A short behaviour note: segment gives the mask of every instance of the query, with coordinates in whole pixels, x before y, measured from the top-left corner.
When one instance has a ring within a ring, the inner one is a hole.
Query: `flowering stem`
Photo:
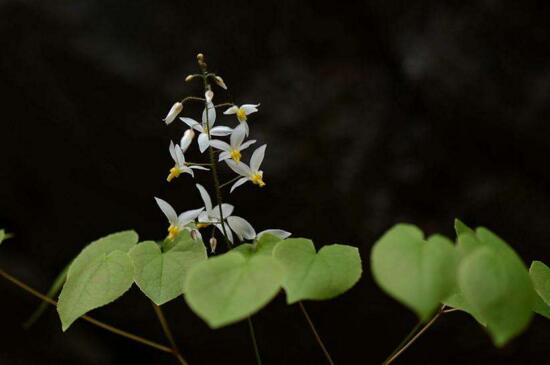
[[[189,365],[182,355],[176,343],[171,330],[162,310],[160,306],[159,306],[152,302],[153,307],[158,318],[165,336],[171,345],[173,354],[180,363],[182,365]]]
[[[217,108],[229,106],[234,106],[235,104],[230,102],[226,102],[226,103],[217,104],[213,107]]]
[[[222,204],[222,197],[217,169],[218,165],[213,147],[209,145],[208,149],[209,153],[210,162],[212,173],[213,181],[216,194],[216,199],[218,207],[224,239],[229,249],[231,247],[231,243],[227,237],[227,233],[225,223],[225,219],[223,215]],[[200,61],[199,63],[203,72],[203,77],[205,94],[209,89],[210,91],[210,86],[207,81],[208,75],[205,63],[203,69]],[[206,127],[207,133],[209,141],[211,140],[211,135],[209,123],[208,108],[208,104],[205,99],[206,123]]]
[[[238,176],[220,185],[220,189],[236,181],[242,177],[243,176]]]
[[[382,365],[389,365],[394,361],[405,351],[426,331],[431,327],[442,314],[448,313],[445,309],[445,305],[443,305],[430,321],[423,326],[422,327],[421,323],[417,324],[396,349],[383,362]]]
[[[173,349],[142,337],[117,328],[108,324],[95,319],[89,316],[85,315],[80,318],[94,325],[121,336],[164,352],[173,354]],[[56,301],[41,293],[14,277],[0,269],[0,276],[14,284],[32,295],[54,306],[58,306]]]
[[[325,356],[327,360],[330,365],[334,365],[334,362],[331,357],[319,334],[318,333],[313,322],[309,316],[302,302],[301,301],[298,303],[311,329],[315,337]]]
[[[183,104],[187,102],[188,101],[199,101],[203,102],[206,100],[203,98],[191,96],[188,97],[186,97],[179,102],[182,104]]]

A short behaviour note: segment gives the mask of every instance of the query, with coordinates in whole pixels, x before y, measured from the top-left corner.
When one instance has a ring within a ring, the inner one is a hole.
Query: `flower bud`
[[[190,145],[195,135],[195,134],[194,130],[190,128],[186,130],[180,142],[180,147],[183,152],[187,152],[186,151]]]
[[[195,76],[196,75],[189,75],[185,78],[185,82],[188,82],[192,80]]]
[[[210,243],[211,253],[215,253],[215,252],[217,245],[217,239],[215,237],[211,237],[213,238],[210,238],[209,243]]]
[[[225,84],[223,79],[219,76],[215,76],[215,81],[217,85],[226,90],[227,90],[227,88],[226,84]]]
[[[207,102],[210,103],[212,100],[214,96],[214,95],[213,91],[209,90],[205,92],[205,97]]]
[[[172,123],[182,110],[183,106],[181,102],[175,102],[166,116],[163,120],[167,125],[171,123]]]
[[[190,233],[191,238],[194,240],[196,240],[198,237],[198,235],[196,230],[192,230]]]

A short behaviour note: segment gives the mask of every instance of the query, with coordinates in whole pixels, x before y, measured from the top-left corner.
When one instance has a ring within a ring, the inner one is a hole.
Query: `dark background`
[[[261,102],[260,112],[251,117],[252,136],[268,146],[264,167],[267,186],[260,190],[248,184],[230,196],[238,214],[249,219],[257,229],[284,228],[299,236],[312,237],[318,245],[337,242],[359,246],[364,262],[365,276],[349,293],[333,301],[306,303],[311,314],[338,364],[375,364],[381,362],[415,323],[414,315],[376,288],[368,266],[369,248],[384,231],[397,222],[417,223],[425,232],[452,235],[452,218],[461,217],[467,224],[488,226],[514,245],[527,264],[535,258],[550,262],[550,176],[548,158],[550,131],[550,41],[549,9],[531,1],[363,1],[325,5],[293,1],[241,3],[229,1],[0,1],[0,157],[0,224],[18,236],[1,247],[0,266],[44,292],[59,270],[91,240],[117,230],[135,228],[144,239],[162,238],[167,224],[152,199],[155,195],[167,199],[179,210],[198,207],[201,201],[188,175],[169,185],[164,181],[171,164],[167,149],[170,138],[178,139],[185,128],[179,121],[167,128],[161,120],[174,101],[186,95],[201,95],[199,83],[184,83],[185,75],[196,71],[195,53],[205,52],[210,68],[223,76],[231,91],[216,90],[216,101],[230,100],[240,104]],[[0,282],[0,364],[175,364],[174,359],[79,321],[64,335],[53,309],[28,332],[20,327],[38,301],[7,282]],[[399,364],[542,364],[550,358],[550,323],[537,316],[527,332],[501,350],[495,349],[482,329],[464,313],[454,313],[441,320],[399,360]],[[254,359],[246,322],[212,332],[179,299],[165,306],[184,353],[192,364],[254,364]],[[265,364],[321,364],[325,362],[297,306],[287,307],[282,294],[254,318]],[[109,307],[94,311],[93,316],[160,341],[164,341],[152,308],[136,288]],[[189,106],[183,114],[198,118],[198,109]],[[195,145],[191,160],[200,159]],[[209,183],[203,173],[197,180]]]

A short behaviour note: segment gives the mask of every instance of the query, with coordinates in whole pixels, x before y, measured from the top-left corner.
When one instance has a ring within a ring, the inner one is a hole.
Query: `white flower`
[[[256,149],[253,154],[250,161],[250,167],[245,164],[241,162],[236,162],[230,159],[224,160],[227,164],[233,171],[242,176],[243,177],[235,182],[231,188],[230,192],[232,192],[238,187],[248,181],[250,181],[260,187],[262,187],[266,185],[263,179],[263,171],[259,170],[265,154],[265,150],[267,145],[263,145]]]
[[[166,116],[163,120],[167,125],[171,123],[172,123],[182,110],[183,106],[181,102],[175,102]]]
[[[168,239],[172,240],[184,229],[186,225],[194,221],[204,209],[203,208],[192,210],[187,211],[182,213],[178,216],[176,212],[170,204],[163,200],[159,198],[155,197],[155,200],[161,210],[167,218],[169,222],[168,235]]]
[[[219,156],[219,162],[230,158],[237,162],[239,162],[241,158],[241,151],[247,148],[251,145],[257,141],[251,140],[242,143],[245,137],[245,130],[244,125],[241,124],[234,129],[230,137],[230,144],[220,140],[211,140],[210,145],[222,151]]]
[[[261,237],[265,234],[269,234],[274,236],[283,240],[291,236],[291,233],[280,229],[267,229],[257,234],[256,239],[257,240],[261,239]]]
[[[249,127],[247,121],[247,116],[258,111],[259,104],[244,104],[239,107],[235,105],[227,109],[223,114],[228,115],[236,114],[237,118],[245,127],[246,136],[250,135],[249,134]]]
[[[235,232],[235,233],[242,242],[245,239],[253,239],[256,235],[255,231],[248,221],[238,216],[231,216],[234,209],[234,205],[223,203],[221,207],[223,218],[227,224],[225,232],[227,233],[227,239],[231,242],[233,242],[233,236],[231,231]],[[222,226],[222,220],[220,214],[220,206],[218,205],[213,207],[211,199],[205,188],[201,184],[196,184],[204,203],[205,211],[201,212],[198,218],[197,228],[204,228],[212,224],[224,235],[224,230]]]
[[[175,178],[179,177],[180,173],[187,173],[194,177],[193,169],[208,170],[208,169],[202,166],[187,166],[183,152],[182,148],[178,144],[175,145],[171,140],[169,150],[170,154],[175,163],[174,167],[171,168],[168,176],[166,181],[171,182]],[[185,138],[185,134],[182,140]]]
[[[208,107],[204,109],[202,116],[202,124],[190,118],[182,117],[179,119],[200,133],[198,139],[198,143],[201,153],[207,149],[209,145],[209,141],[211,136],[226,136],[232,133],[232,128],[224,126],[213,127],[216,119],[216,113],[214,105],[210,102],[208,103]],[[206,113],[208,108],[208,114]]]

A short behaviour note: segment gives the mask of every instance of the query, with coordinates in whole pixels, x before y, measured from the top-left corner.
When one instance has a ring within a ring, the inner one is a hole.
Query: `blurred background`
[[[533,1],[364,1],[326,4],[291,1],[255,2],[106,0],[61,1],[1,0],[0,5],[0,108],[0,225],[17,236],[1,247],[0,267],[45,292],[59,271],[89,242],[111,232],[135,227],[143,239],[161,239],[166,231],[166,221],[153,201],[155,195],[170,201],[178,211],[200,207],[201,200],[187,174],[168,185],[165,179],[172,162],[168,153],[169,140],[178,140],[186,127],[178,121],[167,127],[161,122],[173,102],[187,95],[201,95],[200,82],[184,83],[185,76],[196,71],[195,53],[204,52],[211,70],[223,75],[230,91],[216,90],[217,102],[261,103],[260,112],[250,117],[251,135],[268,146],[264,165],[266,188],[245,185],[230,196],[238,214],[250,220],[257,229],[284,228],[298,236],[311,237],[319,245],[340,242],[358,246],[364,259],[364,278],[349,293],[333,301],[305,303],[337,364],[379,364],[415,324],[415,316],[375,287],[368,264],[370,247],[383,232],[397,222],[418,224],[427,234],[438,232],[453,236],[452,219],[458,216],[471,226],[487,226],[509,241],[528,264],[534,259],[550,262],[550,171],[548,163],[550,131],[550,32],[548,7]],[[81,322],[63,334],[53,309],[28,331],[20,326],[38,304],[37,300],[6,281],[0,281],[1,338],[0,364],[176,364],[173,358]],[[495,349],[481,327],[465,314],[455,312],[441,320],[398,360],[398,364],[539,364],[550,356],[550,322],[536,316],[527,332],[501,350]],[[185,355],[192,364],[255,364],[246,321],[213,332],[178,299],[165,306]],[[265,364],[324,364],[323,358],[297,306],[287,306],[282,294],[253,319]],[[95,317],[161,342],[165,342],[151,306],[135,287],[114,305],[92,312]],[[200,108],[187,105],[183,115],[199,118]],[[189,160],[200,160],[195,143]],[[199,173],[198,181],[209,184],[209,176]],[[217,119],[234,125],[234,118]],[[233,176],[225,170],[222,181]]]

